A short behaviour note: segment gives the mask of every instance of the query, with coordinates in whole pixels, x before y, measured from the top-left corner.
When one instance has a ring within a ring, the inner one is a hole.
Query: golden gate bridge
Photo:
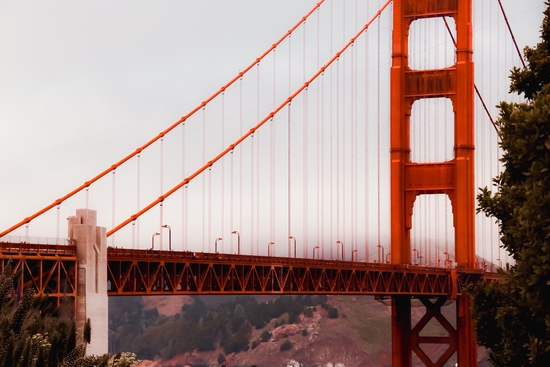
[[[392,297],[393,365],[410,366],[413,351],[427,366],[442,366],[455,351],[460,366],[477,365],[477,352],[467,296],[462,294],[462,286],[481,278],[493,279],[495,267],[504,264],[498,245],[498,230],[483,218],[475,218],[475,187],[489,184],[498,171],[498,148],[488,99],[483,93],[488,85],[474,85],[472,1],[396,0],[352,6],[321,1],[269,48],[221,88],[147,142],[51,204],[0,232],[3,267],[10,258],[23,273],[18,287],[32,286],[38,294],[74,299],[76,309],[88,307],[78,297],[95,279],[80,280],[103,255],[106,260],[100,275],[95,275],[96,293],[101,282],[109,295],[200,294],[360,294]],[[457,328],[447,329],[448,337],[420,336],[422,325],[435,317],[439,322],[442,300],[457,299]],[[427,309],[425,317],[413,328],[410,317],[411,297],[420,298]],[[447,343],[448,350],[434,362],[421,350],[420,343]],[[95,218],[88,223],[89,208],[97,209],[100,216],[110,213],[111,227],[95,233]],[[42,242],[30,233],[44,217],[48,224],[36,228],[55,228],[55,239]],[[69,239],[61,236],[61,208],[85,208],[69,219]],[[78,242],[90,242],[89,252],[79,254]],[[80,225],[89,226],[84,238],[75,232]],[[509,34],[497,44],[512,43]],[[518,47],[499,46],[514,54]],[[474,136],[482,143],[474,153]]]

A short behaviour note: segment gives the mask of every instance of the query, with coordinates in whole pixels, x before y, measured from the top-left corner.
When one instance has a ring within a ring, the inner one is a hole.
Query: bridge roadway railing
[[[184,251],[136,250],[120,248],[108,248],[108,295],[223,294],[345,294],[383,295],[442,296],[454,298],[460,293],[463,285],[481,278],[485,274],[479,269],[466,270],[437,268],[421,266],[296,258],[241,255]]]

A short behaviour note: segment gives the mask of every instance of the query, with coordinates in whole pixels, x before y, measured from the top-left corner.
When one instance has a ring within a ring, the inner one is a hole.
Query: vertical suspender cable
[[[115,178],[116,170],[115,168],[112,172],[112,227],[116,226],[115,225]],[[114,236],[114,234],[111,238],[111,246],[114,247],[115,247]]]
[[[287,116],[287,228],[288,256],[291,257],[292,255],[290,250],[292,231],[291,225],[292,223],[292,217],[291,202],[292,198],[291,185],[291,103],[292,102],[288,103]],[[289,71],[288,74],[288,95],[291,95],[291,69],[292,65],[291,52],[291,34],[289,34],[288,39],[288,48],[289,46],[288,55],[289,53],[288,66]]]
[[[324,239],[320,232],[321,230],[322,209],[320,210],[319,206],[322,206],[320,185],[321,185],[322,180],[320,164],[321,147],[320,142],[320,133],[322,121],[320,118],[320,92],[322,87],[317,88],[316,98],[317,118],[319,122],[316,126],[316,131],[317,135],[316,142],[316,166],[317,188],[316,229],[317,227],[316,237],[317,239],[316,244],[320,247],[321,259],[324,259]],[[317,8],[317,20],[316,57],[317,61],[316,65],[316,69],[319,69],[320,61],[320,21],[319,8]],[[321,82],[317,81],[318,85],[321,86]],[[322,80],[322,74],[319,79]]]
[[[380,155],[381,145],[380,143],[381,139],[381,119],[380,112],[381,108],[380,97],[380,47],[380,34],[381,28],[380,21],[380,15],[378,15],[377,23],[378,27],[377,58],[377,102],[378,106],[377,111],[377,190],[378,194],[377,217],[378,221],[377,226],[377,237],[378,245],[381,245],[381,216],[380,212],[381,208],[381,182],[380,170],[381,162],[380,164],[381,153]],[[380,9],[380,1],[378,1],[378,6]],[[385,259],[380,259],[381,262]]]
[[[164,141],[164,137],[160,139],[160,195],[163,195],[164,191],[163,190],[163,161]],[[162,231],[162,226],[164,225],[163,220],[163,202],[161,202],[160,205],[160,218],[159,231],[161,234],[161,236],[159,236],[159,247],[161,251],[163,248],[163,237],[162,233],[165,231]]]
[[[256,178],[255,176],[256,184],[256,247],[256,254],[259,254],[259,240],[260,208],[260,146],[260,131],[256,129],[256,155]],[[258,62],[257,85],[257,117],[256,121],[260,121],[260,65]]]
[[[240,147],[239,150],[239,223],[238,227],[239,231],[242,231],[243,223],[243,147]],[[239,135],[242,136],[243,132],[243,97],[242,86],[243,88],[242,75],[240,81],[240,85],[239,90],[240,88],[239,109]]]
[[[292,231],[291,224],[292,224],[291,217],[292,212],[291,209],[292,192],[291,191],[291,104],[293,103],[288,103],[287,118],[287,180],[287,240],[290,246]],[[289,251],[289,257],[292,255]]]
[[[187,243],[187,238],[188,208],[187,195],[188,189],[188,185],[185,185],[182,191],[182,226],[181,224],[182,231],[182,240],[181,238],[182,246],[182,250],[186,251],[188,250]],[[185,178],[186,164],[186,154],[185,150],[186,144],[186,133],[185,122],[181,123],[182,131],[182,180],[186,179]]]
[[[270,240],[274,242],[275,234],[275,211],[276,213],[275,204],[275,150],[276,138],[275,119],[275,115],[271,117],[270,125],[271,123],[270,142],[270,157],[271,155],[270,164],[270,197],[271,201],[270,206]],[[273,51],[273,109],[276,105],[276,48]],[[275,248],[274,246],[272,253],[273,255],[275,252]]]
[[[342,168],[342,231],[343,243],[347,243],[346,236],[346,165],[346,132],[346,54],[342,54],[342,59],[342,129]],[[345,4],[347,3],[343,0],[342,4],[343,8],[342,17],[342,43],[345,44],[346,9]],[[343,261],[345,258],[345,253],[344,255]]]
[[[206,139],[205,134],[206,124],[205,111],[205,107],[203,107],[202,136],[202,159],[203,165],[206,161]],[[206,214],[207,216],[206,210],[203,210],[202,221],[202,251],[205,252],[206,238]],[[202,201],[203,202],[202,207],[206,209],[206,175],[202,174],[202,192],[203,196]],[[210,251],[210,244],[208,244],[208,248]]]
[[[220,234],[222,238],[224,234],[225,212],[225,198],[224,194],[225,188],[225,159],[222,159],[221,166],[221,213],[221,218],[220,222],[221,228],[221,232]],[[224,142],[225,134],[225,123],[224,119],[225,97],[225,91],[221,95],[221,122],[222,126],[221,131],[221,150],[225,149],[225,140]],[[232,251],[233,236],[231,236],[230,239],[231,246],[230,247]],[[231,214],[230,221],[231,227],[233,228],[232,216]],[[222,241],[222,252],[224,252],[224,241]],[[233,194],[231,191],[231,195]]]
[[[160,219],[159,232],[162,233],[163,219],[163,202],[162,200],[159,204],[159,217]],[[162,238],[162,234],[160,237],[159,245],[159,249],[162,250],[163,250]]]
[[[211,248],[212,236],[212,181],[212,166],[210,166],[207,173],[208,177],[208,193],[207,197],[208,201],[208,224],[207,222],[208,229],[207,233],[208,243],[208,252],[212,252]]]
[[[319,122],[316,125],[316,166],[317,188],[317,198],[316,202],[317,206],[316,211],[316,243],[320,248],[321,259],[324,259],[324,242],[322,236],[320,236],[321,220],[321,212],[319,206],[322,205],[321,200],[321,192],[319,186],[321,184],[320,167],[320,134],[320,115],[320,87],[317,88],[316,98],[317,118]],[[320,61],[320,37],[319,32],[320,28],[319,21],[319,8],[317,8],[317,16],[316,58],[317,62],[316,65],[316,69],[319,69]],[[320,85],[318,79],[317,81],[318,85]]]
[[[308,123],[308,109],[309,85],[303,92],[304,103],[303,110],[303,140],[304,144],[303,153],[303,211],[303,244],[306,254],[308,254],[309,244],[309,224],[308,211],[309,207],[308,194],[308,178],[309,173],[308,166],[308,142],[309,138]],[[302,62],[303,68],[302,72],[304,81],[306,78],[305,71],[306,53],[306,33],[305,22],[304,20],[303,37],[303,43],[302,47],[303,55],[303,60]]]
[[[136,208],[137,212],[141,208],[140,199],[141,183],[140,185],[141,177],[141,153],[137,155],[137,183],[136,204]],[[140,228],[139,226],[140,222],[140,218],[139,217],[134,221],[136,228],[136,232],[135,243],[139,248],[139,243]]]
[[[303,111],[303,235],[303,248],[307,256],[308,254],[308,205],[308,166],[307,162],[308,158],[308,94],[308,88],[307,86],[303,93],[304,102]]]
[[[330,162],[329,177],[330,175],[330,207],[329,211],[330,215],[329,217],[330,225],[330,260],[334,259],[333,252],[333,248],[335,240],[333,235],[334,227],[333,221],[334,215],[333,207],[334,199],[334,192],[333,188],[334,184],[333,169],[333,163],[334,159],[333,150],[333,131],[334,127],[332,122],[334,117],[333,116],[333,81],[334,67],[331,67],[330,72],[330,91],[329,102],[330,106],[329,115],[329,130],[330,152],[329,156]],[[332,55],[333,47],[333,5],[334,1],[331,0],[330,21],[330,52]]]
[[[56,245],[60,245],[60,209],[60,205],[57,205],[56,211],[57,213],[57,220],[56,241]]]
[[[339,72],[340,68],[340,57],[338,57],[336,61],[336,126],[336,238],[340,240],[340,188],[340,153],[339,149],[340,137],[340,129],[339,102],[340,104],[339,95],[339,82],[340,76]]]
[[[320,146],[324,148],[320,151],[320,191],[323,195],[321,199],[321,232],[320,236],[321,236],[322,259],[326,258],[325,257],[325,251],[326,251],[324,246],[325,242],[325,222],[326,218],[325,213],[325,207],[326,195],[324,195],[325,188],[325,172],[324,168],[325,166],[324,161],[325,153],[324,146],[325,148],[325,108],[324,110],[325,102],[325,94],[324,90],[325,80],[325,75],[324,71],[321,75],[321,84],[320,91],[321,95],[320,108],[321,113],[320,122],[321,120],[320,127],[321,128],[320,135],[321,137]]]
[[[90,186],[86,187],[86,191],[85,196],[86,194],[85,204],[85,208],[88,209],[89,209],[89,187]]]
[[[369,158],[368,149],[369,145],[368,142],[369,134],[368,136],[369,106],[369,81],[368,77],[369,73],[369,44],[368,40],[369,36],[366,29],[364,33],[365,37],[364,55],[365,61],[365,65],[364,69],[365,73],[364,84],[365,95],[364,100],[364,118],[365,122],[364,127],[364,162],[365,166],[364,181],[364,188],[363,193],[365,197],[364,204],[364,213],[365,251],[365,261],[369,262],[370,259],[369,254],[369,235],[370,237],[369,228],[369,202],[370,190],[368,189],[369,185]],[[368,15],[368,2],[366,2],[367,9],[366,11]]]

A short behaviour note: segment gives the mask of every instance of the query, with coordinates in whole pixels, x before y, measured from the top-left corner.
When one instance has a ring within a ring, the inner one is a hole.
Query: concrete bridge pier
[[[107,261],[106,228],[97,226],[97,211],[88,209],[76,209],[76,216],[68,217],[68,237],[71,242],[76,244],[78,264],[77,275],[77,293],[75,309],[76,324],[79,341],[82,342],[82,333],[87,319],[91,319],[91,343],[87,346],[86,355],[100,355],[108,352],[108,308],[107,285]]]

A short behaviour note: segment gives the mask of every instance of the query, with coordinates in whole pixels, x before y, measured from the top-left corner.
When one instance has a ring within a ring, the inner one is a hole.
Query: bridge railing
[[[76,246],[72,244],[70,245],[66,244],[62,245],[56,244],[31,243],[21,242],[6,242],[4,237],[0,243],[0,252],[4,255],[23,255],[27,256],[31,255],[40,256],[76,256]]]

